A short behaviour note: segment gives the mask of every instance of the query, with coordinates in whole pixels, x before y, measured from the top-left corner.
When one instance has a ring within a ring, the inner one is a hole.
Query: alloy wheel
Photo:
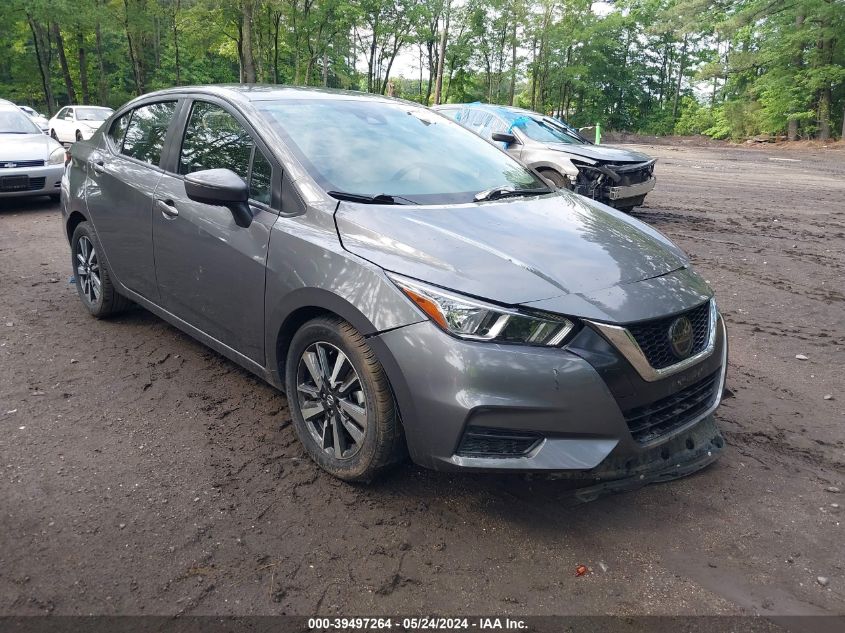
[[[101,292],[101,286],[100,269],[98,257],[93,245],[89,238],[84,235],[79,238],[77,243],[76,254],[76,258],[77,268],[76,272],[82,292],[88,302],[95,305],[99,299]]]
[[[346,355],[337,347],[327,342],[315,342],[305,349],[298,363],[296,388],[299,408],[310,436],[322,450],[336,459],[348,459],[356,455],[362,447],[367,427],[367,413],[365,397],[360,377]]]

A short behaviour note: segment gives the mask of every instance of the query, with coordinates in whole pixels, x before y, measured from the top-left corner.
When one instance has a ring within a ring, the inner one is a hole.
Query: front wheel
[[[51,129],[50,134],[51,138],[52,138],[57,141],[59,141],[58,137],[55,131],[55,129]]]
[[[83,138],[82,134],[78,129],[75,133],[75,140],[78,142],[83,140]]]
[[[568,177],[552,169],[543,169],[538,171],[542,176],[549,180],[559,189],[572,189],[571,184]]]
[[[119,294],[116,289],[107,266],[101,256],[102,249],[91,225],[86,221],[80,223],[75,229],[71,240],[72,264],[78,294],[83,304],[90,313],[97,318],[104,318],[121,312],[130,305],[129,300]]]
[[[321,317],[304,324],[294,336],[286,359],[286,391],[296,433],[308,453],[317,464],[334,476],[347,481],[370,481],[401,458],[404,441],[397,410],[386,374],[362,335],[347,322],[335,317]]]

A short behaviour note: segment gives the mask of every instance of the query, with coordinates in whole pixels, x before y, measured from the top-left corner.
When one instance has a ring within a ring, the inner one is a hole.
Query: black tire
[[[89,222],[83,221],[75,228],[71,241],[71,261],[78,293],[81,301],[88,311],[96,318],[104,318],[120,313],[130,306],[131,302],[117,292],[110,272],[104,260],[99,257],[102,248],[92,227]],[[94,275],[99,282],[99,289],[92,277]],[[87,260],[87,265],[83,265],[83,260]],[[87,272],[82,271],[86,267]]]
[[[569,178],[552,169],[543,169],[538,171],[542,176],[553,182],[558,189],[571,189]]]
[[[54,140],[59,141],[59,140],[56,133],[54,129],[51,129],[50,131],[50,135]]]
[[[78,129],[75,133],[75,140],[78,142],[83,140],[81,132]]]
[[[308,453],[319,466],[332,475],[342,480],[368,482],[402,459],[404,452],[404,438],[397,409],[386,374],[362,335],[346,321],[336,317],[319,317],[304,324],[294,335],[287,355],[285,369],[287,398],[296,433]],[[308,368],[306,353],[321,366],[334,368],[338,358],[337,351],[342,352],[348,362],[342,361],[343,372],[337,372],[336,389],[327,371],[321,373],[322,381],[315,380],[313,371]],[[366,424],[361,428],[346,411],[354,400],[364,412]],[[303,416],[303,405],[308,406],[309,422]],[[356,386],[343,393],[344,382]],[[354,427],[359,439],[347,431]],[[345,367],[350,364],[355,376]],[[318,354],[322,355],[325,362],[319,360]],[[321,395],[314,392],[321,388]]]
[[[618,207],[618,210],[624,213],[631,213],[635,207],[635,205],[631,205],[631,206]]]

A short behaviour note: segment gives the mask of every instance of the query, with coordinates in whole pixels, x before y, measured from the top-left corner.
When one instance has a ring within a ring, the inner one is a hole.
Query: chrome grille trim
[[[590,321],[584,321],[606,338],[628,361],[645,381],[652,382],[662,379],[687,369],[711,355],[715,349],[717,329],[717,324],[720,319],[716,305],[715,300],[710,299],[709,304],[710,308],[707,344],[703,350],[677,363],[661,369],[653,368],[631,332],[625,327]]]

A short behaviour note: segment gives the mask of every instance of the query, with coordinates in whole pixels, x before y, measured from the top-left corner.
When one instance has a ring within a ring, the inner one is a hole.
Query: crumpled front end
[[[573,188],[576,193],[604,202],[614,207],[624,209],[642,204],[647,194],[655,187],[656,181],[654,170],[656,159],[637,163],[611,163],[607,162],[589,163],[573,158],[572,162],[579,169]]]

